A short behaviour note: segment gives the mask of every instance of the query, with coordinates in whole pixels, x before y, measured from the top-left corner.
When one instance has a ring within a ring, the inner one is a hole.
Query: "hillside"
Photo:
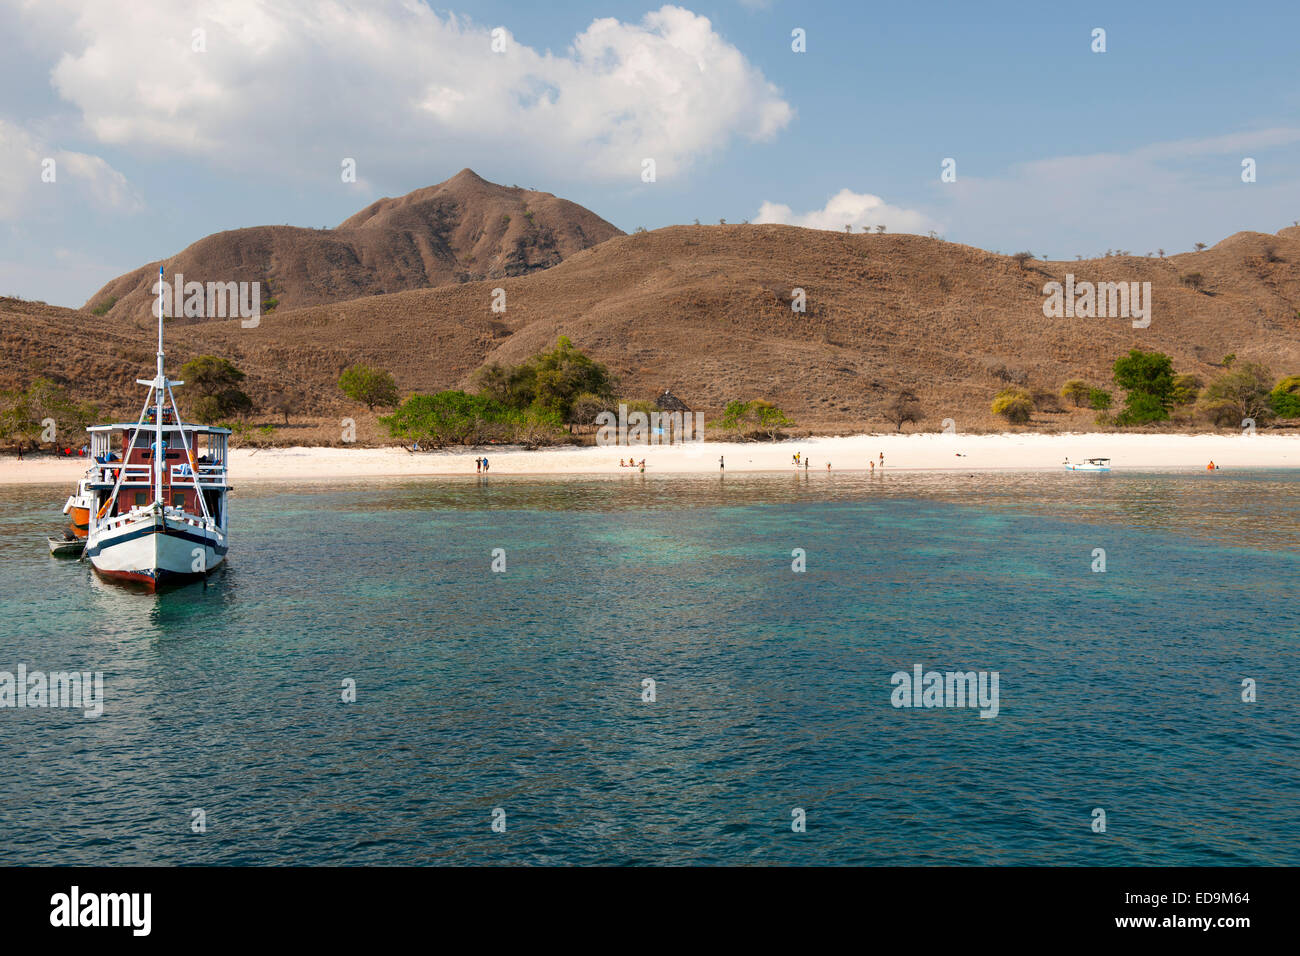
[[[587,209],[547,193],[491,184],[466,168],[448,181],[398,197],[378,200],[332,229],[317,230],[286,226],[262,226],[217,233],[198,241],[162,263],[169,278],[179,271],[187,281],[261,281],[263,300],[276,299],[281,310],[459,282],[523,275],[558,264],[568,255],[623,233]],[[113,280],[93,295],[84,308],[92,309],[114,302],[107,314],[114,317],[145,314],[160,263],[153,262]]]
[[[390,369],[404,393],[464,385],[485,361],[517,362],[565,334],[621,377],[623,395],[648,399],[666,386],[712,418],[728,399],[763,396],[778,402],[806,430],[841,432],[888,429],[883,410],[901,387],[921,396],[927,430],[939,430],[946,417],[961,431],[1002,428],[987,408],[992,397],[1008,380],[1053,393],[1071,376],[1110,388],[1110,365],[1129,348],[1158,349],[1173,356],[1177,370],[1212,378],[1225,354],[1265,363],[1278,375],[1300,372],[1300,230],[1236,234],[1208,250],[1165,258],[1115,257],[1092,261],[1018,263],[972,247],[909,235],[851,235],[774,225],[677,226],[608,240],[542,272],[276,311],[251,330],[230,319],[178,326],[169,333],[171,367],[202,351],[228,357],[249,373],[249,394],[263,402],[283,375],[301,392],[300,413],[322,419],[357,412],[334,387],[340,369],[360,360]],[[80,398],[105,398],[125,412],[138,400],[132,382],[152,361],[147,318],[94,320],[83,312],[0,299],[6,362],[0,386],[16,384],[40,371],[67,381]],[[1150,281],[1155,308],[1149,329],[1133,329],[1128,319],[1043,318],[1043,286],[1070,273],[1080,281]],[[1034,428],[1090,428],[1092,411],[1035,415]],[[807,314],[792,313],[789,298],[795,286],[807,290]],[[491,289],[499,285],[507,290],[507,312],[491,313]],[[1184,283],[1192,272],[1203,276],[1199,292]]]

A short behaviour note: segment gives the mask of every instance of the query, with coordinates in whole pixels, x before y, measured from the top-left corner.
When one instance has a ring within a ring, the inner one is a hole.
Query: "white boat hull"
[[[218,567],[224,560],[227,550],[225,538],[219,531],[152,511],[131,512],[126,520],[105,530],[94,529],[87,543],[86,552],[96,570],[107,576],[143,585],[152,590],[171,584],[180,584],[200,579]]]

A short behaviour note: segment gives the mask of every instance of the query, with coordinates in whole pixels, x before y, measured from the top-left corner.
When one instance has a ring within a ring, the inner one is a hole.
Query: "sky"
[[[79,307],[110,279],[219,231],[253,225],[334,226],[375,199],[438,183],[468,166],[492,182],[538,188],[580,203],[627,231],[694,222],[782,222],[814,228],[926,233],[1004,253],[1026,250],[1054,260],[1098,256],[1109,250],[1182,252],[1247,229],[1271,233],[1300,219],[1300,3],[1282,0],[1233,5],[1195,0],[1109,3],[726,0],[705,3],[467,2],[445,7],[415,0],[0,0],[0,294]],[[344,161],[355,161],[355,181],[344,181]]]

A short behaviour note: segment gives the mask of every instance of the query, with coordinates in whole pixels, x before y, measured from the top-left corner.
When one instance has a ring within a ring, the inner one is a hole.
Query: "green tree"
[[[349,399],[366,405],[369,410],[373,411],[376,405],[391,407],[397,405],[399,396],[396,383],[391,373],[378,368],[359,363],[348,367],[339,377],[338,386]]]
[[[1088,384],[1082,380],[1074,379],[1066,382],[1063,386],[1060,393],[1061,397],[1071,401],[1075,407],[1082,407],[1087,403],[1090,392]]]
[[[1134,425],[1167,420],[1173,403],[1174,377],[1171,358],[1164,353],[1134,350],[1114,363],[1114,378],[1117,385],[1126,390],[1124,409],[1115,417],[1118,425]]]
[[[1199,409],[1218,427],[1241,427],[1246,419],[1253,419],[1258,425],[1272,418],[1274,414],[1270,389],[1272,377],[1268,369],[1259,364],[1246,362],[1237,365],[1214,379],[1206,386],[1199,403]]]
[[[749,403],[750,409],[750,417],[753,427],[771,440],[776,440],[783,429],[791,427],[794,423],[785,413],[771,402],[763,399],[756,399]]]
[[[1112,397],[1110,392],[1099,388],[1090,388],[1088,394],[1088,407],[1095,410],[1103,412],[1110,409],[1112,405]]]
[[[190,414],[198,421],[209,424],[234,416],[247,414],[253,407],[251,399],[238,385],[245,380],[245,374],[226,359],[210,355],[201,355],[183,365],[179,372],[187,396],[194,396],[190,401]]]
[[[725,405],[722,417],[711,424],[725,431],[738,440],[746,440],[757,434],[765,435],[769,438],[775,440],[783,429],[791,427],[794,423],[785,413],[771,402],[763,399],[756,399],[749,401],[733,400]]]
[[[1270,400],[1274,413],[1280,417],[1289,419],[1300,418],[1300,375],[1293,375],[1282,379],[1271,391]]]
[[[475,377],[479,393],[518,410],[531,408],[556,414],[563,420],[569,417],[573,405],[578,396],[589,395],[601,400],[610,400],[614,398],[616,381],[606,367],[576,348],[567,336],[560,336],[552,350],[537,354],[519,366],[503,366],[495,362],[483,367]]]
[[[1034,405],[1031,393],[1025,388],[1018,386],[1010,386],[999,391],[993,401],[991,406],[993,413],[1004,417],[1010,424],[1024,424],[1030,421],[1034,409]]]

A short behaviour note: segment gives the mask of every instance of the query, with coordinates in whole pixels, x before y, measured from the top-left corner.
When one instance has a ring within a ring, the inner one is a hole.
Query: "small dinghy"
[[[66,532],[60,537],[49,536],[47,539],[51,555],[59,557],[71,557],[80,555],[85,547],[85,539],[77,537],[70,532]]]
[[[1066,469],[1074,471],[1108,472],[1110,469],[1110,458],[1091,458],[1083,462],[1076,462],[1072,463],[1067,458],[1064,463]]]

